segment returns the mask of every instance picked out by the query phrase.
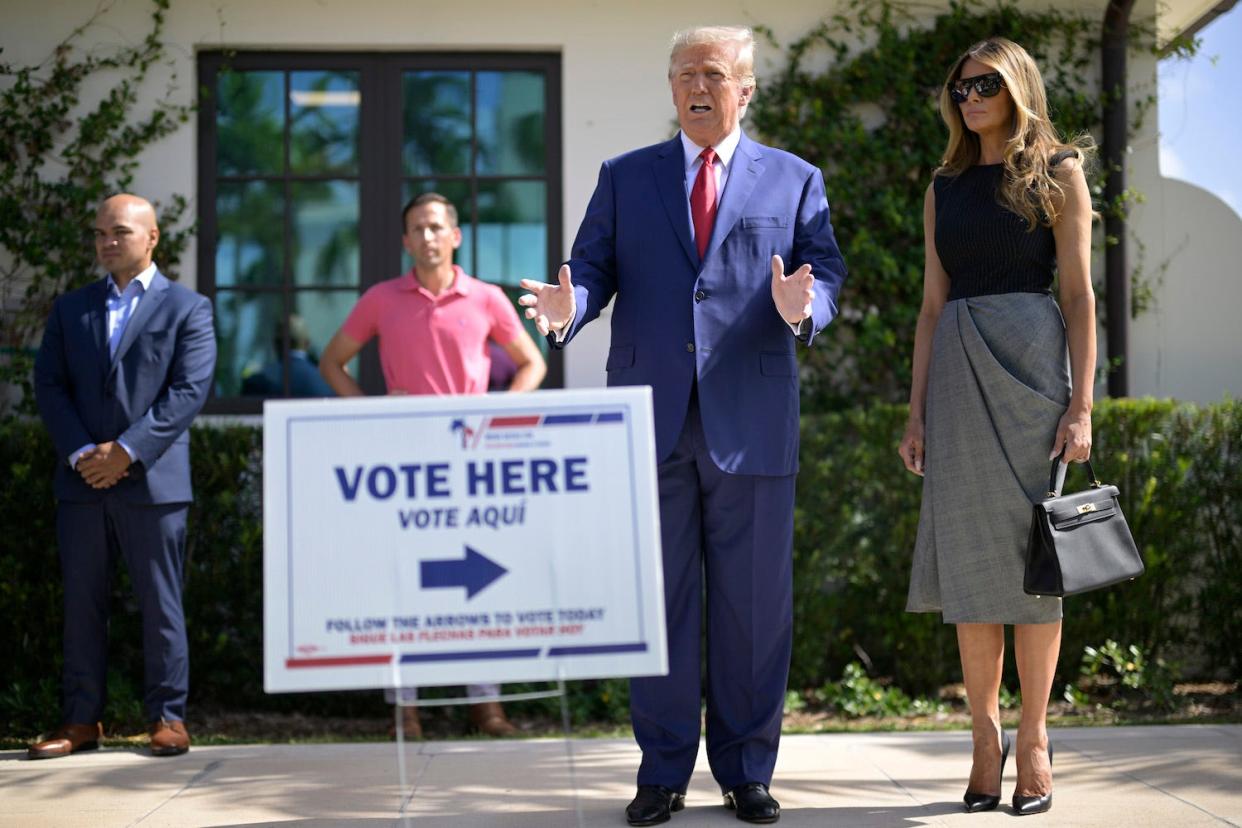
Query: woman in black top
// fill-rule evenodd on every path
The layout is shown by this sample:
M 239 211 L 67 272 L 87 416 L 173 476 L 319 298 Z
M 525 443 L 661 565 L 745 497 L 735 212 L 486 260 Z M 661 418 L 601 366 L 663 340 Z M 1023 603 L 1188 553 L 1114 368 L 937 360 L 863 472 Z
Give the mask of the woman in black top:
M 1012 805 L 1018 814 L 1045 812 L 1051 805 L 1051 752 L 1046 727 L 1046 711 L 1061 640 L 1061 600 L 1028 596 L 1021 589 L 1032 502 L 1044 497 L 1048 463 L 1063 451 L 1066 462 L 1089 457 L 1095 351 L 1095 306 L 1089 271 L 1092 207 L 1082 165 L 1091 149 L 1086 141 L 1062 142 L 1048 118 L 1045 89 L 1037 66 L 1021 46 L 999 37 L 972 45 L 953 65 L 939 100 L 950 133 L 944 160 L 927 189 L 924 206 L 925 252 L 924 297 L 916 331 L 909 421 L 899 451 L 908 470 L 923 477 L 923 498 L 907 610 L 941 612 L 946 623 L 956 623 L 965 684 L 972 714 L 973 765 L 964 800 L 968 811 L 991 810 L 999 804 L 1001 776 L 1012 743 L 1000 726 L 998 695 L 1002 672 L 1005 624 L 1012 624 L 1024 707 L 1016 741 L 1017 782 Z M 1050 293 L 1056 275 L 1060 308 Z

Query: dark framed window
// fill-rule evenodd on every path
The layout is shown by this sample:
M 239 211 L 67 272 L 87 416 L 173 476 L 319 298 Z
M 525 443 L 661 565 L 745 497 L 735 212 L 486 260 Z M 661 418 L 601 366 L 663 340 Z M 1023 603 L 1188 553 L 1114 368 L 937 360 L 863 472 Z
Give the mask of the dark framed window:
M 365 288 L 408 270 L 411 264 L 401 248 L 400 207 L 414 194 L 435 189 L 457 205 L 464 240 L 456 259 L 471 275 L 501 285 L 515 301 L 520 278 L 548 278 L 558 264 L 561 245 L 560 57 L 552 54 L 485 53 L 475 54 L 200 52 L 198 288 L 214 301 L 219 354 L 211 413 L 258 413 L 264 398 L 322 394 L 314 363 Z M 384 392 L 374 342 L 363 351 L 353 370 L 368 394 Z M 550 353 L 547 388 L 562 385 L 560 353 Z

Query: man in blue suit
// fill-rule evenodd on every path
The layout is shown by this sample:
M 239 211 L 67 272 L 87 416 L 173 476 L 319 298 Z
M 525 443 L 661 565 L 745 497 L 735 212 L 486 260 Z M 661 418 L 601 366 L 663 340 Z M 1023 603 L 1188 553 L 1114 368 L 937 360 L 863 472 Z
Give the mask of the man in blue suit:
M 54 485 L 57 502 L 57 532 L 64 587 L 64 629 L 63 714 L 61 727 L 27 751 L 31 759 L 59 757 L 98 746 L 105 700 L 109 574 L 117 556 L 124 556 L 142 616 L 144 656 L 144 704 L 153 755 L 183 754 L 190 745 L 184 722 L 189 673 L 187 641 L 181 599 L 187 510 L 191 497 L 188 427 L 208 396 L 217 355 L 209 300 L 163 277 L 151 260 L 160 235 L 150 203 L 130 194 L 107 199 L 97 212 L 94 228 L 96 254 L 109 276 L 59 298 L 51 311 L 34 367 L 37 404 L 59 456 Z
M 681 808 L 699 746 L 700 698 L 706 693 L 707 754 L 713 775 L 738 819 L 763 823 L 779 819 L 779 806 L 768 790 L 777 753 L 791 648 L 793 500 L 799 437 L 799 391 L 795 339 L 809 345 L 834 316 L 845 269 L 832 230 L 821 171 L 791 154 L 756 144 L 738 126 L 754 91 L 752 35 L 745 28 L 713 27 L 678 32 L 673 41 L 668 78 L 682 131 L 671 140 L 606 161 L 558 284 L 524 281 L 526 314 L 560 348 L 615 298 L 607 369 L 609 385 L 650 385 L 653 389 L 670 674 L 631 681 L 633 730 L 643 754 L 636 796 L 625 812 L 631 825 L 656 825 Z M 701 611 L 706 589 L 706 688 L 700 677 Z M 786 275 L 784 261 L 797 268 Z

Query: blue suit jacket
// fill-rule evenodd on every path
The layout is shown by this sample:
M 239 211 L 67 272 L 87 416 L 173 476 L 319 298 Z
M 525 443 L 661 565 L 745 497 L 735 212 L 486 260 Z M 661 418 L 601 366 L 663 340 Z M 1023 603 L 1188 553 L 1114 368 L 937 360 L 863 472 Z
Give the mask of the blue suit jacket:
M 213 378 L 216 354 L 211 304 L 204 296 L 172 282 L 157 271 L 127 325 L 114 357 L 108 356 L 105 278 L 62 296 L 54 304 L 35 363 L 35 398 L 59 457 L 54 487 L 58 500 L 90 503 L 112 495 L 133 503 L 174 503 L 192 500 L 188 428 L 208 396 Z M 119 439 L 136 454 L 128 476 L 108 490 L 92 490 L 66 460 L 83 445 Z
M 845 267 L 834 237 L 821 171 L 793 155 L 755 143 L 742 133 L 720 201 L 709 247 L 702 262 L 691 240 L 683 152 L 680 137 L 606 161 L 574 243 L 570 264 L 578 310 L 565 344 L 616 295 L 607 368 L 609 385 L 650 385 L 653 389 L 657 456 L 661 462 L 672 452 L 684 422 L 692 384 L 697 380 L 702 424 L 713 460 L 726 473 L 785 476 L 797 470 L 799 427 L 799 381 L 793 334 L 777 312 L 771 294 L 771 256 L 779 253 L 788 273 L 809 262 L 815 279 L 813 317 L 802 324 L 807 344 L 834 318 Z

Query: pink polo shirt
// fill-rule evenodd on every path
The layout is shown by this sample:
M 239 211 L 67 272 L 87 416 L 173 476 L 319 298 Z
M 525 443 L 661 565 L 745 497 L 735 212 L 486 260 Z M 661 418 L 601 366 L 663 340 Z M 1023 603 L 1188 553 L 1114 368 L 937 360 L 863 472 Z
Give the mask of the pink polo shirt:
M 499 287 L 477 280 L 455 265 L 454 283 L 437 297 L 420 285 L 413 271 L 373 286 L 362 295 L 342 327 L 343 333 L 362 344 L 378 334 L 381 364 L 389 393 L 444 395 L 486 393 L 491 365 L 486 342 L 490 339 L 503 346 L 516 342 L 523 328 L 514 306 Z

